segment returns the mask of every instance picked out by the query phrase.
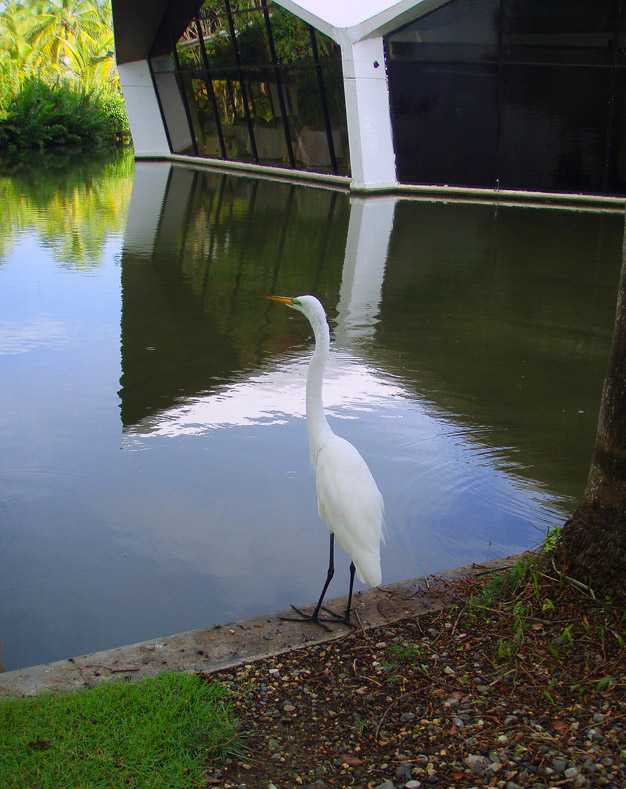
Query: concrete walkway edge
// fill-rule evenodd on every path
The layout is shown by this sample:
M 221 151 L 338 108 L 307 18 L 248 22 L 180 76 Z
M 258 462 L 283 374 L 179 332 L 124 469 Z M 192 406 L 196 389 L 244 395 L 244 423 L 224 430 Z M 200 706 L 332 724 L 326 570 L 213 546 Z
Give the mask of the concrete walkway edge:
M 349 629 L 343 625 L 333 625 L 333 632 L 326 632 L 313 623 L 285 621 L 279 617 L 293 612 L 284 611 L 257 616 L 238 622 L 191 631 L 0 674 L 0 698 L 15 696 L 30 696 L 45 691 L 68 691 L 89 687 L 117 678 L 136 680 L 165 671 L 201 672 L 208 673 L 344 636 Z M 446 604 L 445 591 L 453 580 L 501 570 L 513 565 L 524 553 L 500 559 L 456 568 L 437 575 L 426 576 L 363 591 L 356 594 L 353 600 L 353 625 L 358 630 L 387 624 L 442 608 Z M 328 602 L 329 607 L 341 611 L 345 605 L 345 597 Z

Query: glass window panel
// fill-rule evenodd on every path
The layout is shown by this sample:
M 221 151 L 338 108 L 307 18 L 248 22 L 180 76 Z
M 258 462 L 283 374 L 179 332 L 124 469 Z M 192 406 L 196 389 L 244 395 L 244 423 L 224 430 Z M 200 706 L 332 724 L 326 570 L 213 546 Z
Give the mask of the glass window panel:
M 342 71 L 336 67 L 334 63 L 327 61 L 327 65 L 322 66 L 322 72 L 327 102 L 328 111 L 333 137 L 333 141 L 338 169 L 338 174 L 349 175 L 351 171 L 350 166 L 345 98 Z
M 239 79 L 230 71 L 223 72 L 212 72 L 212 83 L 215 95 L 226 151 L 227 158 L 239 161 L 254 161 L 253 149 L 249 134 L 244 104 L 244 94 Z M 248 99 L 248 107 L 252 104 L 250 95 L 249 84 L 246 79 L 245 92 Z
M 192 123 L 200 155 L 215 158 L 223 158 L 219 140 L 218 130 L 210 94 L 210 84 L 202 77 L 190 77 L 186 85 Z
M 281 68 L 281 75 L 292 143 L 297 169 L 332 172 L 332 162 L 316 74 L 314 69 L 295 67 Z
M 175 64 L 172 56 L 168 54 L 169 55 L 164 55 L 150 58 L 150 65 L 153 73 L 164 73 L 168 72 L 171 73 L 175 72 Z
M 180 88 L 180 77 L 171 72 L 161 71 L 155 71 L 154 78 L 173 153 L 194 154 L 191 134 Z
M 571 192 L 605 192 L 607 128 L 611 75 L 609 70 L 544 66 L 508 65 L 504 67 L 501 160 L 501 187 L 508 188 Z
M 624 195 L 626 188 L 626 69 L 620 68 L 616 70 L 614 88 L 610 134 L 609 165 L 607 191 L 612 194 Z
M 211 68 L 233 67 L 236 65 L 233 47 L 231 41 L 230 28 L 226 14 L 223 0 L 208 0 L 202 4 L 199 13 L 199 20 L 202 31 L 205 48 Z
M 336 64 L 341 69 L 341 50 L 338 44 L 319 30 L 315 30 L 315 34 L 318 51 L 318 55 L 320 62 L 326 65 Z
M 399 182 L 478 187 L 495 187 L 497 183 L 497 117 L 498 83 L 496 66 L 423 64 L 395 62 L 390 64 L 390 78 L 392 82 L 392 117 Z
M 395 32 L 387 37 L 388 56 L 392 60 L 425 61 L 445 62 L 490 61 L 496 59 L 498 46 L 498 32 L 499 0 L 452 0 L 452 1 Z
M 198 114 L 198 109 L 194 85 L 200 81 L 194 78 L 192 72 L 181 72 L 178 78 L 179 84 L 184 92 L 187 105 L 188 118 L 198 151 L 202 149 L 202 131 Z M 192 144 L 187 152 L 191 155 L 196 155 Z
M 197 36 L 193 39 L 189 38 L 182 38 L 177 42 L 176 51 L 181 70 L 196 70 L 204 67 L 204 63 L 201 51 Z
M 236 33 L 237 44 L 241 65 L 248 66 L 266 65 L 271 63 L 271 59 L 267 36 L 266 24 L 261 10 L 256 10 L 252 12 L 242 11 L 233 14 L 233 21 Z
M 310 32 L 307 24 L 293 14 L 275 3 L 269 4 L 271 25 L 278 62 L 284 64 L 303 62 L 312 62 L 313 58 L 311 47 Z
M 616 61 L 617 65 L 626 66 L 626 3 L 621 2 L 620 4 L 617 24 L 616 45 Z
M 503 0 L 503 55 L 505 60 L 520 62 L 588 64 L 611 64 L 613 60 L 613 46 L 617 9 L 616 0 L 596 0 L 592 3 L 583 0 Z
M 231 0 L 229 20 L 225 0 L 205 0 L 199 10 L 198 23 L 190 19 L 191 0 L 181 0 L 169 17 L 170 28 L 165 31 L 172 41 L 175 27 L 178 38 L 175 54 L 181 69 L 180 75 L 170 73 L 168 83 L 162 74 L 158 78 L 160 92 L 169 100 L 164 112 L 175 152 L 192 153 L 194 141 L 200 156 L 223 156 L 218 131 L 222 132 L 226 158 L 291 167 L 289 139 L 297 167 L 333 173 L 336 165 L 343 174 L 349 172 L 349 153 L 340 48 L 328 37 L 316 31 L 317 47 L 328 106 L 325 116 L 320 90 L 318 68 L 314 62 L 310 27 L 299 18 L 272 2 L 266 3 L 277 63 L 273 63 L 267 21 L 259 0 Z M 165 65 L 154 59 L 156 72 L 172 68 L 171 59 Z M 333 145 L 329 147 L 326 117 L 330 124 Z M 237 52 L 231 43 L 232 28 L 236 35 Z M 215 106 L 211 98 L 211 86 L 215 97 Z M 177 92 L 176 102 L 171 98 Z

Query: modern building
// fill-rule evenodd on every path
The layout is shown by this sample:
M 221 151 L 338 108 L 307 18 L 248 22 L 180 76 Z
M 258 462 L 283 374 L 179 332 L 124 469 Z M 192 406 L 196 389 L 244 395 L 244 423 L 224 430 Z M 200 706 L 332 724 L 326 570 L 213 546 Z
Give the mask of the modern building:
M 113 0 L 116 53 L 137 157 L 195 158 L 234 168 L 246 168 L 339 181 L 359 190 L 393 189 L 403 186 L 615 196 L 626 195 L 626 5 L 614 0 L 368 0 Z

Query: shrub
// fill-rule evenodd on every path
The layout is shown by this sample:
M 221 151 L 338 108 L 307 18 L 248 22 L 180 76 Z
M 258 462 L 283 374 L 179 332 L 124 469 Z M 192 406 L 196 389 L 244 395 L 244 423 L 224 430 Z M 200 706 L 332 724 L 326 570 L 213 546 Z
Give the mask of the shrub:
M 19 89 L 5 100 L 0 119 L 0 149 L 15 150 L 56 146 L 95 147 L 118 145 L 128 140 L 130 135 L 122 98 L 112 90 L 84 89 L 71 82 L 49 83 L 33 76 L 23 82 Z

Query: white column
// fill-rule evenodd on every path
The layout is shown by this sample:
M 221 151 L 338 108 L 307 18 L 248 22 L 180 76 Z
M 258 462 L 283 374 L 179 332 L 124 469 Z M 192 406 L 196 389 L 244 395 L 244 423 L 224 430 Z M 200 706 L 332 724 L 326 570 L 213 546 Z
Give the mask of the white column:
M 348 130 L 353 187 L 357 189 L 373 189 L 389 187 L 396 184 L 395 160 L 391 123 L 388 85 L 385 65 L 383 37 L 376 37 L 355 42 L 341 41 Z
M 119 65 L 118 68 L 136 156 L 147 155 L 166 155 L 170 152 L 147 60 L 142 60 Z

